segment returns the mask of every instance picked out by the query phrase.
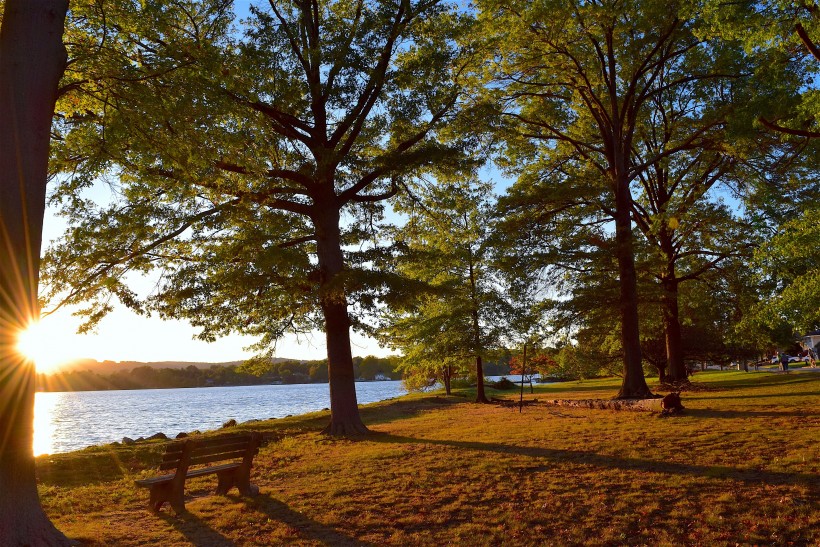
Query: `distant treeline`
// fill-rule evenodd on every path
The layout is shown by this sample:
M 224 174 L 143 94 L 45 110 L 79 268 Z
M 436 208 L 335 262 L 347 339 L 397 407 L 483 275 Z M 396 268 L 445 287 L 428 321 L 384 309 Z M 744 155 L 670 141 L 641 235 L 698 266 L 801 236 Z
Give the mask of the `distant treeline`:
M 255 359 L 236 365 L 213 365 L 207 368 L 199 368 L 192 365 L 185 368 L 156 368 L 149 366 L 140 366 L 127 371 L 118 371 L 108 375 L 86 370 L 63 372 L 50 375 L 38 374 L 38 391 L 79 391 L 227 386 L 254 385 L 281 383 L 287 384 L 306 383 L 328 383 L 328 369 L 327 360 L 307 361 L 297 361 L 293 360 L 277 362 Z M 362 380 L 389 379 L 401 379 L 401 373 L 396 371 L 397 357 L 380 358 L 369 356 L 353 358 L 355 377 Z

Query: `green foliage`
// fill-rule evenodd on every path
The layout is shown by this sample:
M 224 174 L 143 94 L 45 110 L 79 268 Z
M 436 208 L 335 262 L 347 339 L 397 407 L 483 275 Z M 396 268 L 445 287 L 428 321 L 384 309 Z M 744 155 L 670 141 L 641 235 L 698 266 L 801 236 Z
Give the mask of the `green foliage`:
M 815 5 L 787 0 L 746 1 L 727 3 L 710 0 L 703 5 L 704 16 L 709 25 L 704 30 L 742 41 L 746 50 L 768 58 L 769 62 L 760 62 L 755 70 L 773 79 L 786 77 L 789 86 L 802 86 L 802 94 L 780 93 L 770 95 L 758 113 L 761 123 L 787 139 L 790 134 L 797 137 L 820 136 L 818 95 L 813 82 L 820 66 L 815 42 L 820 34 L 820 21 Z M 791 68 L 787 73 L 775 76 L 776 65 L 788 64 Z M 800 39 L 802 30 L 807 41 Z M 780 58 L 778 64 L 770 61 Z
M 238 27 L 229 4 L 220 0 L 128 2 L 78 4 L 70 43 L 71 65 L 58 106 L 52 167 L 60 183 L 52 199 L 68 220 L 69 232 L 46 253 L 46 300 L 84 306 L 80 311 L 91 328 L 112 308 L 112 297 L 135 310 L 186 319 L 201 329 L 199 337 L 209 341 L 233 331 L 257 337 L 259 349 L 270 349 L 283 332 L 301 332 L 324 326 L 320 301 L 353 304 L 354 327 L 396 283 L 381 273 L 378 237 L 384 200 L 435 163 L 457 165 L 465 142 L 444 143 L 438 133 L 457 113 L 460 84 L 454 67 L 461 53 L 454 40 L 470 26 L 469 16 L 442 2 L 362 3 L 330 0 L 314 3 L 282 1 L 251 9 L 251 16 Z M 162 271 L 162 278 L 151 295 L 137 294 L 129 287 L 134 274 Z M 87 199 L 105 183 L 112 189 L 110 199 Z
M 564 380 L 573 380 L 595 378 L 601 376 L 603 363 L 595 357 L 594 353 L 581 351 L 578 347 L 571 345 L 565 345 L 558 352 L 556 357 L 557 365 L 552 371 L 550 376 L 556 378 Z
M 820 208 L 815 201 L 808 201 L 798 215 L 784 218 L 776 234 L 761 247 L 755 257 L 757 263 L 762 269 L 761 274 L 771 281 L 773 291 L 762 301 L 756 318 L 759 323 L 771 329 L 777 329 L 779 324 L 786 323 L 799 333 L 820 329 L 820 251 L 817 243 L 820 239 Z M 784 347 L 784 340 L 779 340 L 779 346 Z
M 419 290 L 404 302 L 385 311 L 384 323 L 380 331 L 381 341 L 403 353 L 402 368 L 406 377 L 419 377 L 415 384 L 424 385 L 424 379 L 440 378 L 443 373 L 457 376 L 465 373 L 470 362 L 488 357 L 492 349 L 500 346 L 508 313 L 501 282 L 493 266 L 490 242 L 492 204 L 489 197 L 492 188 L 487 184 L 442 181 L 437 185 L 417 185 L 397 209 L 408 217 L 406 224 L 394 232 L 396 248 L 400 250 L 395 259 L 395 269 L 399 275 L 418 284 Z

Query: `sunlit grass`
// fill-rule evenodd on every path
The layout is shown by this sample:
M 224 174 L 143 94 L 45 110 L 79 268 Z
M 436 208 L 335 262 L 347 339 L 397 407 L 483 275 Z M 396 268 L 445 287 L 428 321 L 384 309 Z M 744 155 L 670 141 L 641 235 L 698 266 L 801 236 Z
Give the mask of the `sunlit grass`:
M 685 415 L 666 419 L 650 413 L 527 406 L 521 414 L 515 409 L 470 403 L 468 397 L 415 396 L 367 407 L 363 416 L 376 435 L 363 440 L 329 439 L 317 433 L 327 420 L 327 413 L 252 424 L 273 437 L 258 455 L 253 476 L 263 495 L 253 500 L 211 495 L 213 477 L 191 482 L 188 516 L 152 515 L 146 510 L 147 493 L 132 486 L 134 476 L 152 473 L 163 447 L 159 442 L 130 447 L 108 446 L 38 459 L 42 498 L 49 515 L 68 535 L 99 545 L 198 545 L 351 544 L 397 545 L 690 544 L 818 544 L 820 540 L 820 442 L 820 374 L 709 372 L 694 377 L 710 390 L 684 393 Z M 619 381 L 610 379 L 540 386 L 527 399 L 612 397 Z M 493 392 L 493 396 L 513 396 L 512 392 Z

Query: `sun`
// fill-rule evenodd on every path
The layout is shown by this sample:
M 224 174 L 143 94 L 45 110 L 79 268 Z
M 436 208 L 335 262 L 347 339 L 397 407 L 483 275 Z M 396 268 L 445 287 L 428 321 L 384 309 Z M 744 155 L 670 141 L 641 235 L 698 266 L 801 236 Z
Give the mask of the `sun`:
M 23 355 L 34 362 L 38 373 L 54 373 L 64 361 L 64 358 L 58 344 L 56 344 L 41 322 L 31 322 L 27 328 L 18 335 L 17 349 Z

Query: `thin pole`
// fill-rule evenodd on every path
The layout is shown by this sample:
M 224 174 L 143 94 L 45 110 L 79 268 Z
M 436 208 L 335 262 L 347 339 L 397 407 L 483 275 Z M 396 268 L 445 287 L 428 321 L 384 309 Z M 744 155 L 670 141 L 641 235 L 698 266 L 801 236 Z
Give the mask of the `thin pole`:
M 520 395 L 519 406 L 519 413 L 522 413 L 523 403 L 524 379 L 525 375 L 526 363 L 526 357 L 527 343 L 525 340 L 524 346 L 522 362 L 521 381 Z

